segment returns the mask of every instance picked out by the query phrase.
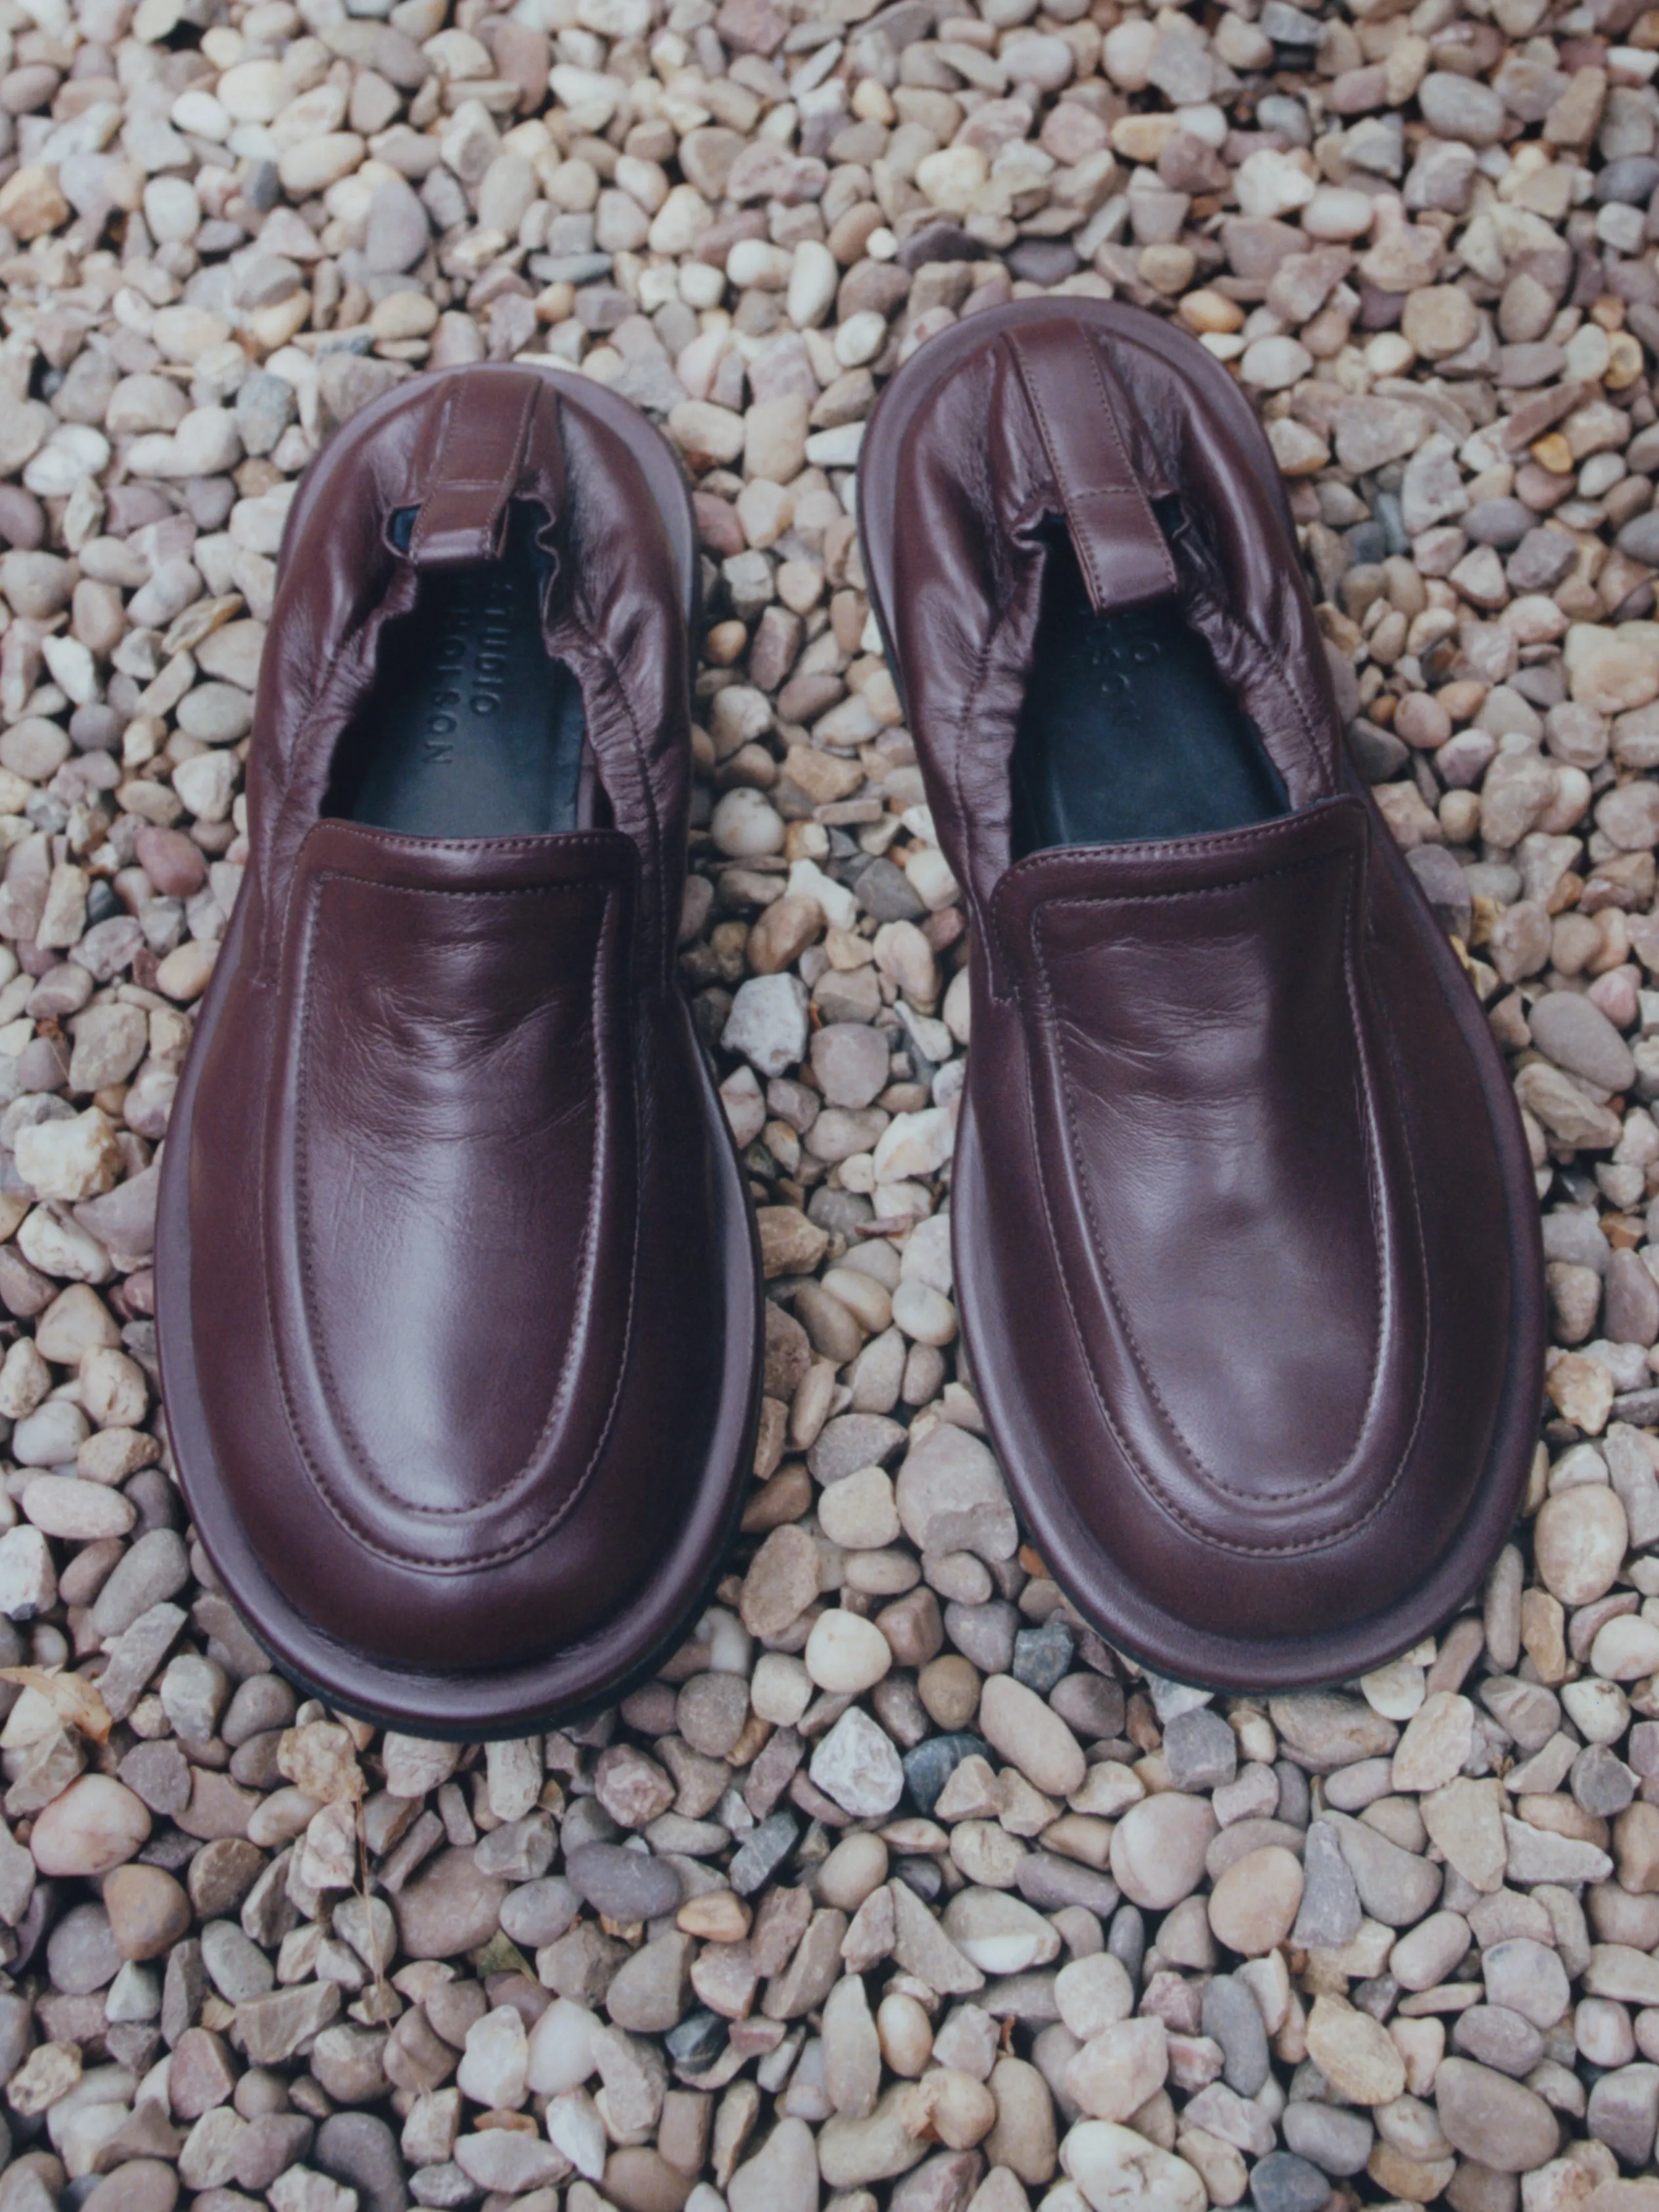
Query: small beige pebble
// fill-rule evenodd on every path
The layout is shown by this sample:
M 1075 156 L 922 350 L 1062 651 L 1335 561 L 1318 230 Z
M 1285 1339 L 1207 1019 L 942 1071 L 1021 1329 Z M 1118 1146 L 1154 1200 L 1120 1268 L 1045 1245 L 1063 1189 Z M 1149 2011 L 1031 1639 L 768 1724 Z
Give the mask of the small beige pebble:
M 128 1499 L 117 1491 L 95 1482 L 83 1482 L 71 1476 L 35 1475 L 24 1487 L 21 1501 L 25 1516 L 47 1535 L 71 1541 L 82 1542 L 125 1535 L 134 1525 L 137 1512 Z
M 1429 1792 L 1454 1779 L 1469 1756 L 1474 1741 L 1475 1711 L 1469 1699 L 1455 1692 L 1435 1691 L 1407 1723 L 1392 1758 L 1392 1782 L 1396 1791 Z
M 1616 1492 L 1604 1484 L 1586 1484 L 1560 1492 L 1545 1501 L 1534 1522 L 1534 1546 L 1539 1574 L 1546 1587 L 1565 1605 L 1575 1607 L 1593 1602 L 1612 1588 L 1624 1559 L 1628 1534 L 1626 1511 Z
M 793 1726 L 805 1712 L 811 1697 L 812 1680 L 801 1660 L 784 1653 L 763 1653 L 757 1661 L 750 1686 L 750 1702 L 757 1715 L 776 1726 Z
M 835 1694 L 859 1696 L 884 1678 L 892 1664 L 892 1650 L 878 1626 L 858 1614 L 835 1607 L 818 1615 L 803 1653 L 807 1672 L 818 1687 Z
M 1372 2106 L 1389 2104 L 1405 2087 L 1405 2063 L 1398 2048 L 1380 2022 L 1340 1997 L 1327 1995 L 1317 1997 L 1310 2014 L 1306 2029 L 1308 2053 L 1335 2088 L 1355 2104 Z
M 1135 1993 L 1126 1968 L 1115 1956 L 1104 1952 L 1073 1960 L 1061 1969 L 1055 1980 L 1055 1996 L 1061 2019 L 1069 2032 L 1084 2042 L 1119 2021 L 1127 2019 L 1134 2009 Z
M 148 1839 L 151 1827 L 150 1814 L 135 1793 L 111 1777 L 93 1774 L 82 1777 L 42 1809 L 35 1821 L 29 1847 L 43 1875 L 101 1875 L 132 1858 Z
M 983 1735 L 1038 1790 L 1064 1797 L 1080 1785 L 1087 1771 L 1083 1753 L 1070 1729 L 1035 1692 L 1007 1674 L 996 1674 L 987 1680 L 981 1692 L 979 1723 Z
M 827 1905 L 854 1912 L 885 1881 L 889 1852 L 878 1836 L 866 1833 L 848 1836 L 830 1852 L 818 1870 L 817 1887 Z
M 884 2062 L 895 2073 L 905 2078 L 919 2078 L 928 2063 L 933 2046 L 933 2033 L 927 2014 L 916 1998 L 899 1991 L 884 1997 L 876 2011 L 876 2026 Z
M 1158 2207 L 1158 2212 L 1206 2212 L 1209 2201 L 1203 2180 L 1194 2167 L 1136 2131 L 1117 2123 L 1085 2120 L 1070 2129 L 1060 2148 L 1061 2164 L 1094 2212 L 1127 2212 L 1129 2206 Z
M 1543 2099 L 1522 2084 L 1484 2066 L 1454 2056 L 1443 2062 L 1436 2078 L 1436 2101 L 1441 2127 L 1455 2149 L 1502 2172 L 1518 2173 L 1536 2170 L 1554 2156 L 1559 2142 L 1559 2124 Z
M 1164 2086 L 1169 2067 L 1167 2029 L 1161 2018 L 1127 2019 L 1106 2027 L 1085 2044 L 1068 2063 L 1066 2072 L 1066 2090 L 1087 2117 L 1125 2122 Z
M 878 1549 L 896 1540 L 901 1528 L 891 1480 L 882 1468 L 871 1466 L 825 1486 L 818 1500 L 818 1523 L 827 1537 L 847 1548 L 857 1550 Z
M 126 1863 L 106 1876 L 101 1893 L 116 1945 L 125 1960 L 143 1960 L 161 1956 L 190 1931 L 191 1912 L 190 1899 L 179 1881 L 161 1869 Z
M 1217 1940 L 1231 1950 L 1253 1959 L 1272 1951 L 1289 1936 L 1301 1905 L 1304 1887 L 1303 1869 L 1296 1855 L 1282 1845 L 1270 1845 L 1249 1853 L 1233 1863 L 1215 1884 L 1207 1904 L 1209 1921 Z
M 1204 1875 L 1206 1852 L 1218 1825 L 1206 1799 L 1170 1790 L 1131 1806 L 1118 1821 L 1110 1840 L 1111 1874 L 1128 1899 L 1147 1910 L 1165 1911 L 1191 1894 Z

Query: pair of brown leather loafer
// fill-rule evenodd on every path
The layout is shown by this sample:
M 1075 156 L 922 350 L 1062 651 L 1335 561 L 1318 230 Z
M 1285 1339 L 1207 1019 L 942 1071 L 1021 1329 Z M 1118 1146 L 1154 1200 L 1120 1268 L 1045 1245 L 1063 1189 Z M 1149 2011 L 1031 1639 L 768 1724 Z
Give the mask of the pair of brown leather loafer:
M 972 927 L 973 1044 L 951 1191 L 956 1268 L 970 1374 L 1011 1486 L 1054 1574 L 1105 1634 L 1161 1670 L 1217 1686 L 1269 1687 L 1346 1676 L 1395 1654 L 1452 1611 L 1486 1569 L 1512 1519 L 1536 1428 L 1543 1336 L 1531 1170 L 1500 1057 L 1457 963 L 1345 757 L 1322 653 L 1268 451 L 1246 402 L 1201 349 L 1148 315 L 1067 299 L 991 311 L 933 338 L 883 398 L 859 471 L 863 556 L 942 841 Z M 311 471 L 290 518 L 250 760 L 251 866 L 179 1097 L 162 1173 L 159 1318 L 172 1440 L 191 1510 L 224 1583 L 281 1662 L 337 1702 L 408 1729 L 499 1735 L 612 1696 L 673 1640 L 709 1584 L 748 1483 L 759 1368 L 760 1285 L 739 1166 L 674 976 L 690 775 L 686 622 L 696 554 L 687 495 L 671 454 L 641 417 L 592 383 L 520 365 L 418 380 L 357 416 Z

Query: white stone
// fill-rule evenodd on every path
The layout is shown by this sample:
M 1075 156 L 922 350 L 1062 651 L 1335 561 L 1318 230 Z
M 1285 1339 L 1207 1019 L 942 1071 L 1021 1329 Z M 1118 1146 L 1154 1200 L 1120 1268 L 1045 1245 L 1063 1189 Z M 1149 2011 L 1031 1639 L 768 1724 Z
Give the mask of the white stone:
M 235 64 L 219 78 L 216 89 L 216 97 L 232 119 L 239 123 L 270 124 L 282 110 L 288 94 L 287 79 L 279 61 L 262 58 Z
M 1243 382 L 1262 391 L 1275 392 L 1288 388 L 1311 372 L 1314 358 L 1299 341 L 1285 334 L 1259 338 L 1247 348 L 1238 366 Z
M 173 437 L 178 473 L 185 477 L 224 474 L 235 467 L 243 458 L 242 442 L 234 412 L 222 406 L 205 406 L 194 409 L 183 418 Z
M 791 1654 L 767 1652 L 759 1656 L 750 1684 L 750 1705 L 757 1716 L 777 1727 L 793 1727 L 811 1702 L 813 1683 L 803 1662 Z M 836 1485 L 825 1497 L 845 1485 Z
M 891 1667 L 892 1653 L 884 1636 L 871 1620 L 841 1607 L 827 1608 L 815 1622 L 803 1654 L 807 1670 L 817 1686 L 832 1694 L 859 1696 L 882 1680 Z
M 455 2147 L 455 2162 L 468 2178 L 483 2190 L 513 2197 L 562 2180 L 568 2173 L 569 2162 L 556 2147 L 529 2134 L 500 2128 L 459 2137 Z
M 148 1840 L 151 1826 L 150 1815 L 136 1793 L 110 1776 L 89 1774 L 82 1776 L 40 1813 L 30 1838 L 30 1848 L 42 1874 L 97 1877 L 129 1861 Z
M 1183 2160 L 1157 2147 L 1135 2131 L 1113 2122 L 1085 2119 L 1071 2128 L 1060 2146 L 1060 2163 L 1095 2212 L 1207 2212 L 1209 2197 L 1199 2173 Z
M 46 1475 L 36 1476 L 25 1486 L 20 1502 L 27 1519 L 48 1535 L 76 1543 L 127 1534 L 136 1522 L 136 1510 L 120 1491 L 71 1476 Z
M 912 1340 L 942 1348 L 954 1340 L 957 1332 L 957 1313 L 949 1299 L 928 1284 L 917 1280 L 902 1281 L 891 1297 L 892 1322 Z
M 502 2005 L 484 2014 L 470 2027 L 456 2079 L 465 2095 L 489 2109 L 515 2110 L 527 2094 L 528 2048 L 522 2016 L 513 2006 Z
M 1120 2021 L 1127 2020 L 1134 2013 L 1134 1990 L 1126 1968 L 1111 1953 L 1103 1952 L 1072 1960 L 1059 1972 L 1054 1990 L 1061 2020 L 1071 2033 L 1085 2042 Z
M 716 804 L 710 823 L 710 834 L 718 850 L 730 858 L 747 858 L 769 855 L 781 850 L 784 842 L 786 824 L 760 790 L 740 786 L 726 793 Z
M 812 1782 L 855 1819 L 878 1819 L 891 1812 L 903 1791 L 903 1771 L 897 1751 L 883 1729 L 860 1707 L 854 1706 L 846 1712 L 818 1744 L 808 1769 Z
M 418 1799 L 446 1781 L 454 1771 L 460 1757 L 460 1747 L 452 1743 L 389 1731 L 384 1738 L 382 1753 L 386 1788 L 395 1796 Z
M 229 813 L 234 793 L 237 767 L 234 757 L 223 749 L 204 751 L 178 763 L 173 771 L 173 787 L 191 815 L 201 821 L 213 823 L 224 820 Z
M 591 2095 L 578 2088 L 552 2099 L 547 2107 L 544 2124 L 549 2141 L 560 2150 L 585 2178 L 596 2183 L 602 2180 L 608 2146 L 605 2124 Z
M 70 1399 L 52 1399 L 18 1423 L 12 1437 L 12 1454 L 21 1468 L 53 1468 L 73 1464 L 89 1433 L 89 1425 L 82 1408 Z
M 590 2038 L 596 2017 L 585 2008 L 568 1999 L 556 1998 L 535 2023 L 528 2037 L 526 2085 L 533 2094 L 557 2096 L 578 2087 L 598 2070 Z
M 878 1549 L 892 1543 L 900 1534 L 901 1525 L 891 1479 L 881 1468 L 872 1466 L 826 1486 L 818 1501 L 818 1522 L 829 1540 L 851 1550 Z
M 818 240 L 806 240 L 797 244 L 785 303 L 790 321 L 798 328 L 815 327 L 823 320 L 834 301 L 841 276 L 840 268 L 829 247 Z
M 879 1139 L 874 1151 L 875 1180 L 881 1184 L 933 1176 L 952 1153 L 955 1133 L 954 1118 L 947 1108 L 932 1107 L 896 1115 Z
M 57 1578 L 49 1547 L 42 1531 L 32 1526 L 17 1526 L 0 1536 L 0 1613 L 15 1620 L 26 1621 L 51 1607 L 57 1599 Z
M 742 1054 L 763 1077 L 777 1077 L 799 1063 L 805 1052 L 808 1034 L 807 992 L 798 975 L 781 973 L 749 979 L 739 987 L 721 1040 L 725 1049 Z
M 1311 237 L 1323 241 L 1343 242 L 1365 235 L 1372 226 L 1376 205 L 1370 195 L 1360 191 L 1327 186 L 1316 190 L 1302 210 L 1301 225 Z
M 19 1174 L 39 1199 L 75 1202 L 113 1189 L 124 1164 L 112 1122 L 95 1106 L 74 1117 L 40 1122 L 18 1130 L 14 1152 Z

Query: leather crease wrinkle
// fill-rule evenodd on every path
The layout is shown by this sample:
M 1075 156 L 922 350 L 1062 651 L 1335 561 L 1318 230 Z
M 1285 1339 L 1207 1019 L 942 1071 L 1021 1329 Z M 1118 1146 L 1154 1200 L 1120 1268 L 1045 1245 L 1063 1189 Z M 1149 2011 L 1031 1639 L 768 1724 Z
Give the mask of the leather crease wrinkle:
M 1372 1236 L 1371 1262 L 1376 1285 L 1376 1323 L 1370 1358 L 1370 1380 L 1346 1441 L 1333 1445 L 1339 1456 L 1322 1472 L 1281 1489 L 1236 1486 L 1194 1449 L 1137 1339 L 1132 1312 L 1115 1276 L 1096 1198 L 1088 1178 L 1079 1114 L 1083 1103 L 1096 1095 L 1077 1072 L 1078 1048 L 1086 1042 L 1076 1022 L 1060 1017 L 1042 936 L 1042 918 L 1056 905 L 1111 908 L 1119 941 L 1133 925 L 1122 908 L 1138 901 L 1045 901 L 1033 917 L 1031 945 L 1040 983 L 1044 1025 L 1066 1099 L 1072 1150 L 1092 1231 L 1091 1243 L 1117 1327 L 1132 1352 L 1145 1390 L 1162 1412 L 1193 1474 L 1208 1487 L 1251 1504 L 1297 1499 L 1335 1486 L 1351 1474 L 1376 1412 L 1389 1308 L 1382 1248 L 1383 1215 L 1375 1121 L 1360 1035 L 1357 984 L 1351 945 L 1345 945 L 1345 976 L 1354 1036 L 1352 1084 L 1358 1115 L 1365 1126 L 1364 1164 Z M 1182 1063 L 1205 1056 L 1202 1020 L 1182 1029 Z M 1345 896 L 1344 940 L 1352 934 L 1354 900 L 1352 881 Z M 1161 1042 L 1141 1048 L 1146 1064 L 1170 1056 L 1170 1045 Z M 1139 1478 L 1161 1498 L 1164 1490 L 1147 1468 L 1137 1460 Z M 1240 1164 L 1261 1147 L 1247 1140 L 1235 1140 Z M 1119 1045 L 1113 1060 L 1121 1067 L 1133 1058 L 1135 1047 Z M 1153 895 L 1185 897 L 1212 896 L 1231 886 L 1218 886 L 1208 891 Z M 1218 1121 L 1230 1110 L 1231 1101 L 1218 1105 Z M 1331 1541 L 1352 1530 L 1351 1522 Z M 1178 1080 L 1171 1088 L 1191 1090 Z
M 463 1501 L 446 1505 L 424 1501 L 392 1481 L 366 1444 L 343 1401 L 324 1326 L 313 1326 L 307 1345 L 319 1371 L 332 1419 L 356 1473 L 401 1513 L 438 1518 L 481 1516 L 524 1488 L 547 1483 L 547 1450 L 573 1386 L 574 1364 L 583 1348 L 578 1317 L 590 1298 L 599 1197 L 606 1166 L 605 1133 L 611 1108 L 602 1070 L 593 1068 L 596 1097 L 586 1204 L 572 1273 L 577 1284 L 573 1317 L 550 1388 L 545 1415 L 520 1465 Z M 302 1274 L 309 1311 L 323 1303 L 316 1279 L 319 1236 L 313 1214 L 307 1110 L 316 1088 L 311 1069 L 329 1056 L 317 1054 L 312 1035 L 316 995 L 305 987 L 301 1046 L 301 1109 L 296 1121 L 293 1173 L 301 1229 Z M 488 1016 L 481 1010 L 472 1021 L 441 1037 L 441 1057 L 465 1075 L 481 1115 L 489 1113 L 500 1064 L 521 1051 L 521 1033 L 517 1024 L 492 1040 L 479 1034 Z M 598 1444 L 568 1497 L 551 1503 L 535 1526 L 496 1557 L 543 1540 L 591 1474 Z M 312 971 L 322 894 L 331 883 L 344 880 L 334 871 L 317 878 L 307 925 L 304 970 Z M 334 1510 L 363 1541 L 366 1538 L 321 1468 L 313 1463 L 311 1473 Z M 399 890 L 392 894 L 398 898 L 464 900 L 500 897 L 501 893 Z M 531 1153 L 544 1146 L 552 1129 L 544 1122 L 514 1132 L 514 1148 Z M 580 892 L 581 886 L 544 884 L 504 895 L 518 899 L 557 898 Z M 435 1177 L 429 1157 L 409 1192 L 418 1207 L 429 1206 Z M 447 1142 L 459 1149 L 487 1144 L 491 1133 L 477 1126 L 450 1131 Z M 578 1085 L 560 1118 L 567 1123 L 588 1114 Z M 590 1040 L 597 1025 L 599 972 L 596 968 L 592 1002 L 586 1012 L 584 1032 Z M 410 1001 L 404 1010 L 422 1033 L 430 1029 L 423 1005 Z M 417 1552 L 382 1546 L 386 1555 L 431 1569 Z M 431 1048 L 422 1033 L 417 1066 L 431 1066 Z M 349 1099 L 360 1127 L 364 1093 L 361 1090 Z M 330 1241 L 338 1243 L 344 1226 L 337 1214 L 330 1223 Z M 600 932 L 609 918 L 611 894 L 605 893 Z M 367 1067 L 370 1090 L 384 1068 Z M 562 1040 L 568 1051 L 579 1040 Z M 395 1165 L 396 1152 L 383 1155 Z

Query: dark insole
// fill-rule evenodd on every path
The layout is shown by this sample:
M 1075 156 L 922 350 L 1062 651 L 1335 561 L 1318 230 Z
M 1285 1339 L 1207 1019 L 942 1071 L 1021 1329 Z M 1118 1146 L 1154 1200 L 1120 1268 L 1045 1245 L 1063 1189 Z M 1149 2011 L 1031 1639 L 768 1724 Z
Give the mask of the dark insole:
M 1288 811 L 1288 795 L 1258 733 L 1220 677 L 1206 643 L 1173 602 L 1127 613 L 1097 615 L 1091 606 L 1069 541 L 1058 531 L 1047 564 L 1033 673 L 1018 728 L 1013 761 L 1015 854 L 1058 846 L 1121 842 L 1201 835 L 1269 819 Z
M 539 609 L 549 564 L 535 543 L 535 516 L 523 507 L 514 512 L 503 557 L 478 568 L 422 574 L 413 613 L 389 626 L 375 688 L 339 747 L 328 812 L 404 835 L 451 838 L 542 835 L 577 827 L 585 732 L 581 694 L 571 671 L 545 652 Z

